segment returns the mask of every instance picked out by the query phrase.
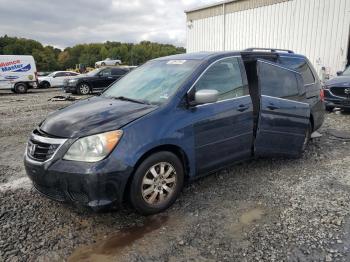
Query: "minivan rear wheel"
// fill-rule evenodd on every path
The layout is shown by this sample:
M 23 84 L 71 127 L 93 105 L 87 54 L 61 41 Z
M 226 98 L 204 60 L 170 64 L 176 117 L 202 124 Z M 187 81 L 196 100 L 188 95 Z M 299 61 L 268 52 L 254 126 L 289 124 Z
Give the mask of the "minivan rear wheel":
M 129 198 L 132 205 L 140 214 L 149 215 L 162 212 L 173 204 L 177 198 L 183 186 L 184 174 L 183 165 L 177 156 L 170 152 L 162 151 L 163 152 L 158 152 L 150 156 L 143 161 L 137 169 L 132 180 L 129 192 Z

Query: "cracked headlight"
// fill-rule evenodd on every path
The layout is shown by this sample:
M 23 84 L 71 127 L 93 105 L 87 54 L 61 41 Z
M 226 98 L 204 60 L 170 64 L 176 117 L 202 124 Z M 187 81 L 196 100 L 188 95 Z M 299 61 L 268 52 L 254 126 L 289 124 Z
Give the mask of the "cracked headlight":
M 123 133 L 122 129 L 114 131 L 103 133 L 82 138 L 79 139 L 72 144 L 69 149 L 64 156 L 63 159 L 68 160 L 74 161 L 91 162 L 96 162 L 101 160 L 105 158 L 115 147 L 118 143 Z

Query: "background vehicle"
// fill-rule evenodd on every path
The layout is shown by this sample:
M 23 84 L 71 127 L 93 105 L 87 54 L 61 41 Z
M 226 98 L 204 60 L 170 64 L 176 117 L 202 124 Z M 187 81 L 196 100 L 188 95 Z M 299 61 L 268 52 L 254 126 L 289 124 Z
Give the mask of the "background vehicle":
M 350 65 L 342 72 L 337 73 L 338 76 L 326 82 L 325 85 L 324 92 L 325 96 L 326 108 L 328 111 L 332 111 L 336 107 L 346 110 L 350 110 Z
M 111 66 L 120 65 L 122 63 L 121 60 L 117 59 L 113 59 L 107 58 L 105 60 L 96 62 L 95 65 L 95 67 L 107 66 Z
M 52 73 L 53 72 L 37 72 L 37 76 L 40 77 L 48 76 L 48 75 Z
M 65 71 L 56 71 L 44 77 L 38 77 L 39 85 L 39 87 L 43 88 L 58 87 L 63 87 L 64 85 L 64 80 L 69 79 L 70 79 L 75 76 L 79 75 L 79 74 L 75 72 Z
M 131 70 L 127 67 L 109 67 L 107 68 L 102 68 L 96 69 L 86 74 L 83 74 L 73 78 L 65 81 L 64 86 L 64 90 L 71 93 L 75 94 L 86 95 L 92 92 L 96 91 L 100 91 L 104 89 L 124 75 Z
M 153 214 L 168 208 L 177 198 L 185 179 L 191 180 L 238 162 L 257 157 L 285 156 L 290 157 L 300 156 L 308 143 L 311 133 L 321 127 L 324 117 L 324 104 L 322 100 L 320 81 L 304 56 L 289 53 L 244 51 L 240 52 L 211 52 L 177 55 L 153 60 L 136 69 L 112 85 L 100 95 L 76 103 L 52 114 L 32 133 L 25 156 L 25 167 L 36 188 L 41 192 L 57 200 L 73 201 L 96 209 L 123 201 L 127 196 L 134 208 L 143 214 Z M 302 72 L 309 71 L 315 83 L 308 83 L 308 73 L 303 74 L 290 68 L 295 64 L 302 65 Z M 289 68 L 273 61 L 285 61 L 280 58 L 288 59 Z
M 16 93 L 27 93 L 28 88 L 37 87 L 37 75 L 36 66 L 33 56 L 4 55 L 0 55 L 0 89 L 9 89 Z

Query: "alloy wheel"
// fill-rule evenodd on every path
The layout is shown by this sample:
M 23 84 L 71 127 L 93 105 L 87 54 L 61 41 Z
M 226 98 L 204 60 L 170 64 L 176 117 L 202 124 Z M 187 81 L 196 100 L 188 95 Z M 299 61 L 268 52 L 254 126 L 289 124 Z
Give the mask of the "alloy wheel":
M 90 91 L 90 87 L 86 84 L 81 84 L 79 89 L 81 94 L 83 95 L 87 95 Z
M 171 164 L 167 162 L 160 162 L 150 167 L 144 176 L 142 182 L 141 186 L 142 194 L 143 199 L 150 205 L 160 205 L 164 203 L 169 200 L 175 191 L 177 180 L 177 176 L 175 168 Z

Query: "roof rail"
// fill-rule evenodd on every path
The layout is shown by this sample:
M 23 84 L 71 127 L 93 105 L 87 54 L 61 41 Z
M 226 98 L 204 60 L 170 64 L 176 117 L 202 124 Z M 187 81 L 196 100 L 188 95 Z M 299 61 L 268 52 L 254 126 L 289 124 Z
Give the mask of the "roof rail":
M 291 50 L 284 49 L 268 48 L 248 48 L 243 51 L 261 51 L 259 50 L 263 51 L 278 52 L 285 52 L 293 54 L 294 52 Z

